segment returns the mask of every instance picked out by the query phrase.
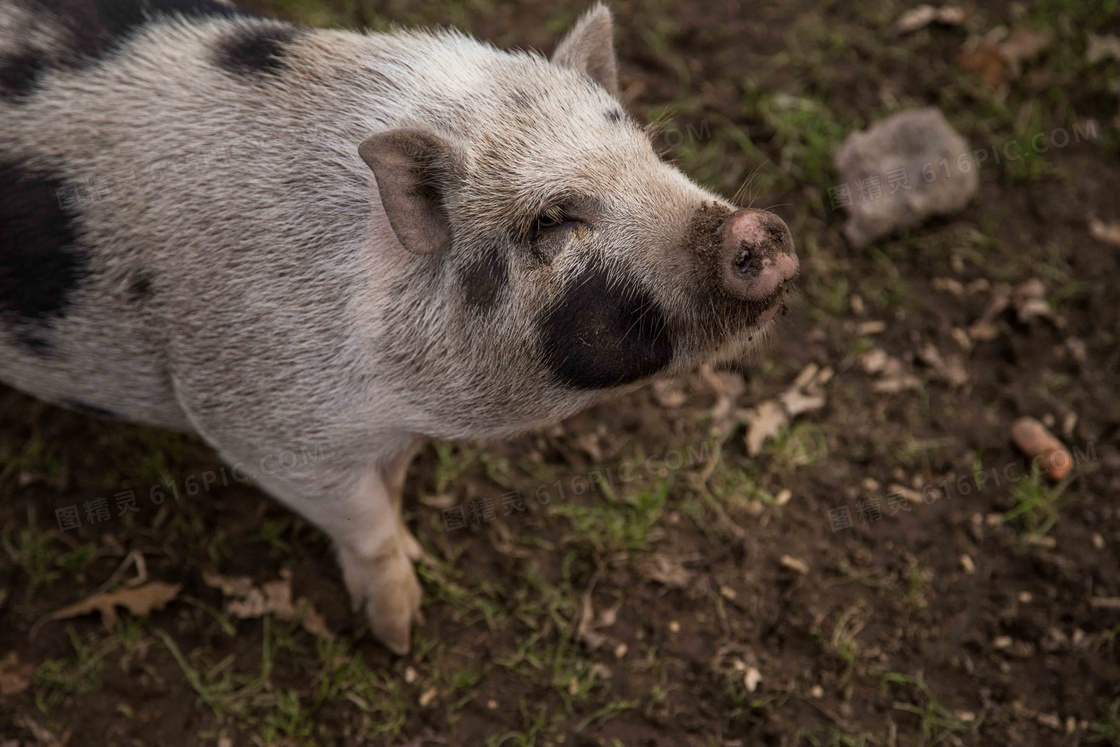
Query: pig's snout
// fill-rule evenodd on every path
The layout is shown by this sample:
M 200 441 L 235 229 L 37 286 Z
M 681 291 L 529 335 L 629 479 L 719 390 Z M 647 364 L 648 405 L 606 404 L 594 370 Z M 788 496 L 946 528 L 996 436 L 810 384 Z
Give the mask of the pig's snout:
M 785 222 L 773 214 L 760 210 L 744 209 L 729 216 L 722 227 L 722 250 L 719 258 L 725 291 L 736 298 L 752 302 L 762 302 L 772 297 L 799 273 L 799 261 L 795 253 L 792 236 Z

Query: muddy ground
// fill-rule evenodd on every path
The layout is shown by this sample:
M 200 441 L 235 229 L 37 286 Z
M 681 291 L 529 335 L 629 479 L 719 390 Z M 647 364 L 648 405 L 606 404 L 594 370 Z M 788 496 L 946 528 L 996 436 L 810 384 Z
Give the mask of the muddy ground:
M 1120 395 L 1119 247 L 1089 221 L 1120 222 L 1117 98 L 1120 59 L 1086 60 L 1091 35 L 1120 34 L 1118 3 L 1062 0 L 968 6 L 965 25 L 935 24 L 901 35 L 893 25 L 908 6 L 892 1 L 614 2 L 625 102 L 640 121 L 659 122 L 665 155 L 703 183 L 731 196 L 753 174 L 749 198 L 786 218 L 798 242 L 804 268 L 800 294 L 763 356 L 742 366 L 640 391 L 538 433 L 499 443 L 433 444 L 414 464 L 407 496 L 408 519 L 434 560 L 422 570 L 426 619 L 407 658 L 394 658 L 373 642 L 352 614 L 326 539 L 307 524 L 224 472 L 212 452 L 193 438 L 86 417 L 0 390 L 0 744 L 773 745 L 1120 745 Z M 845 135 L 897 110 L 938 105 L 975 148 L 1023 155 L 982 164 L 979 195 L 964 212 L 856 251 L 844 242 L 831 150 Z M 258 0 L 254 8 L 315 25 L 451 24 L 505 45 L 549 50 L 580 9 L 557 3 Z M 957 59 L 967 40 L 1001 27 L 1045 32 L 1052 42 L 1019 70 L 964 71 Z M 1060 484 L 1033 474 L 1008 437 L 1011 421 L 1025 414 L 1045 420 L 1071 449 L 1076 466 Z M 96 613 L 52 618 L 53 613 L 102 591 L 151 592 L 171 583 L 164 606 L 145 615 L 122 610 L 110 629 Z M 293 590 L 294 608 L 240 618 L 215 574 Z M 788 423 L 767 421 L 793 387 L 805 409 Z M 1014 294 L 1027 281 L 1042 282 L 1041 307 Z M 105 497 L 109 517 L 90 522 L 84 503 Z M 119 515 L 116 495 L 131 490 L 138 510 Z M 58 520 L 72 506 L 83 526 L 62 532 Z

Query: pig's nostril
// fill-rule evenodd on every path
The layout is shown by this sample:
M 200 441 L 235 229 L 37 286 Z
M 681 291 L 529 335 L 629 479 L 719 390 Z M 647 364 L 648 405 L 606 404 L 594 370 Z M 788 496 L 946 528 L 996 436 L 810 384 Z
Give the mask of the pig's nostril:
M 749 249 L 744 246 L 740 250 L 735 260 L 735 266 L 740 273 L 745 274 L 749 271 L 751 266 L 752 254 Z

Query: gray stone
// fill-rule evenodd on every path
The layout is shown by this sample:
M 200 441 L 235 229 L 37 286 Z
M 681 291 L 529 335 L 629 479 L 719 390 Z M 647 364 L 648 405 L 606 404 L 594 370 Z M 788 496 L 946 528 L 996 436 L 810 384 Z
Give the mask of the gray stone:
M 900 230 L 919 225 L 930 216 L 952 214 L 964 208 L 978 190 L 978 167 L 965 139 L 953 128 L 938 109 L 934 107 L 903 112 L 877 123 L 867 130 L 851 134 L 836 152 L 835 163 L 841 184 L 833 196 L 833 204 L 844 204 L 851 215 L 842 231 L 853 246 L 860 247 Z

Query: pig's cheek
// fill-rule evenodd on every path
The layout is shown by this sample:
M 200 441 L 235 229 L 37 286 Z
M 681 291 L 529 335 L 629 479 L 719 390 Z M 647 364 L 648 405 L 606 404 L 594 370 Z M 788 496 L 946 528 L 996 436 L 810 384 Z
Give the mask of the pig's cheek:
M 611 280 L 600 267 L 591 266 L 567 286 L 566 290 L 543 314 L 539 323 L 543 350 L 552 373 L 564 384 L 581 389 L 598 389 L 630 383 L 657 373 L 672 361 L 673 345 L 663 312 L 652 298 L 635 285 Z

